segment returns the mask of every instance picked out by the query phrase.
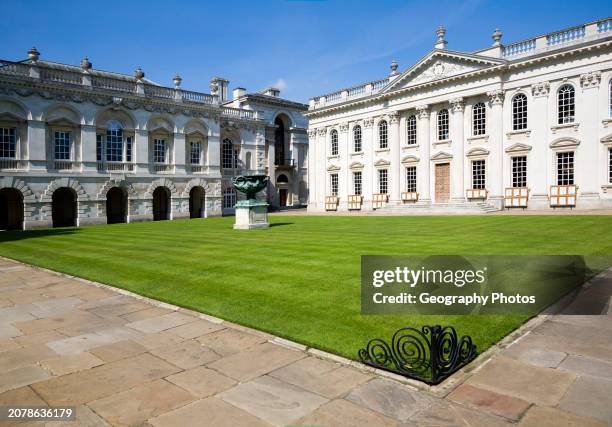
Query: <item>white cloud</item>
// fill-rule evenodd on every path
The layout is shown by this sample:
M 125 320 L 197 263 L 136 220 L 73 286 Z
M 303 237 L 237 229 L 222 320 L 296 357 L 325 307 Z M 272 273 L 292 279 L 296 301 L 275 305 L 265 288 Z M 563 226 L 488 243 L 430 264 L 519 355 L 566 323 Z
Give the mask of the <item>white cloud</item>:
M 282 91 L 283 90 L 287 87 L 287 83 L 284 79 L 280 78 L 275 82 L 271 86 L 276 88 Z

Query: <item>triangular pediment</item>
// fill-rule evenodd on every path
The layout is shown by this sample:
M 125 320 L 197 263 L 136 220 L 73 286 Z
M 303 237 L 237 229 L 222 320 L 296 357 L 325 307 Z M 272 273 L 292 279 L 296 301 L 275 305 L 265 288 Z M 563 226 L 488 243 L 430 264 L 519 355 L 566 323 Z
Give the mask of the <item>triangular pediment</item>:
M 494 58 L 478 55 L 468 54 L 443 50 L 434 50 L 387 85 L 381 92 L 389 92 L 422 84 L 431 82 L 442 81 L 446 79 L 469 74 L 475 72 L 500 65 L 505 63 L 505 61 Z
M 487 149 L 479 147 L 480 148 L 474 148 L 467 152 L 469 153 L 465 154 L 469 157 L 480 156 L 484 156 L 489 154 L 489 152 Z
M 605 144 L 609 144 L 612 143 L 612 134 L 610 134 L 602 138 L 601 139 L 600 141 Z
M 516 143 L 506 148 L 505 152 L 508 153 L 517 153 L 529 151 L 533 148 L 529 145 L 520 143 Z
M 436 154 L 432 156 L 431 156 L 430 160 L 448 160 L 452 159 L 452 155 L 450 153 L 444 152 L 440 152 Z

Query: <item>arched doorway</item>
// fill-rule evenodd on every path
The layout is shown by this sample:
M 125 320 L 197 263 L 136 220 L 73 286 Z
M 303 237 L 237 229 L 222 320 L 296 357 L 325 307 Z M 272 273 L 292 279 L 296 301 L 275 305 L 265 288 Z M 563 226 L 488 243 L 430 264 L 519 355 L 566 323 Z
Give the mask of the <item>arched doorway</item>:
M 23 198 L 21 192 L 13 188 L 4 188 L 0 190 L 0 230 L 23 230 L 23 221 L 24 211 Z
M 113 187 L 107 192 L 106 199 L 106 208 L 107 222 L 108 224 L 123 223 L 127 222 L 127 199 L 125 191 L 119 187 Z
M 170 190 L 166 187 L 160 186 L 155 189 L 153 193 L 153 217 L 154 221 L 165 220 L 170 220 Z
M 190 218 L 203 218 L 205 215 L 205 192 L 202 186 L 195 186 L 190 190 L 189 203 Z
M 66 187 L 61 187 L 54 191 L 52 197 L 52 215 L 53 227 L 65 227 L 76 226 L 77 214 L 77 199 L 76 194 L 73 189 Z

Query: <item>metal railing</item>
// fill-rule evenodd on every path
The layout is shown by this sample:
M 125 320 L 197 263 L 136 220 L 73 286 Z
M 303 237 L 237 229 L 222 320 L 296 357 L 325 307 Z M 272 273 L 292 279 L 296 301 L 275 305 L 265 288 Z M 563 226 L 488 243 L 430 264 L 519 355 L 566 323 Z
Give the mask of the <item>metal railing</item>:
M 97 163 L 97 170 L 100 172 L 123 172 L 130 173 L 134 171 L 134 164 L 130 162 L 121 162 L 103 161 Z

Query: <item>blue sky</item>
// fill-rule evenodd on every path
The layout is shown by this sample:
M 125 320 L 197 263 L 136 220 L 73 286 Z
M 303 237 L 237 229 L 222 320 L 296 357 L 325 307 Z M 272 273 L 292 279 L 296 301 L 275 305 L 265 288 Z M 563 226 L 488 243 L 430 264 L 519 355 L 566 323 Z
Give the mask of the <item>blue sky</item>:
M 388 73 L 391 60 L 396 58 L 402 71 L 432 49 L 435 29 L 441 24 L 446 26 L 450 50 L 470 51 L 490 46 L 492 31 L 499 26 L 506 43 L 612 15 L 612 3 L 605 1 L 568 2 L 455 0 L 419 1 L 234 1 L 194 2 L 144 1 L 14 1 L 0 0 L 0 59 L 23 60 L 28 47 L 36 46 L 44 59 L 76 64 L 87 54 L 96 68 L 132 74 L 134 69 L 141 65 L 148 78 L 167 86 L 176 72 L 182 75 L 184 89 L 207 91 L 211 76 L 217 75 L 230 79 L 230 88 L 241 86 L 252 92 L 273 84 L 281 87 L 283 97 L 305 102 L 313 96 L 363 82 L 384 77 Z

